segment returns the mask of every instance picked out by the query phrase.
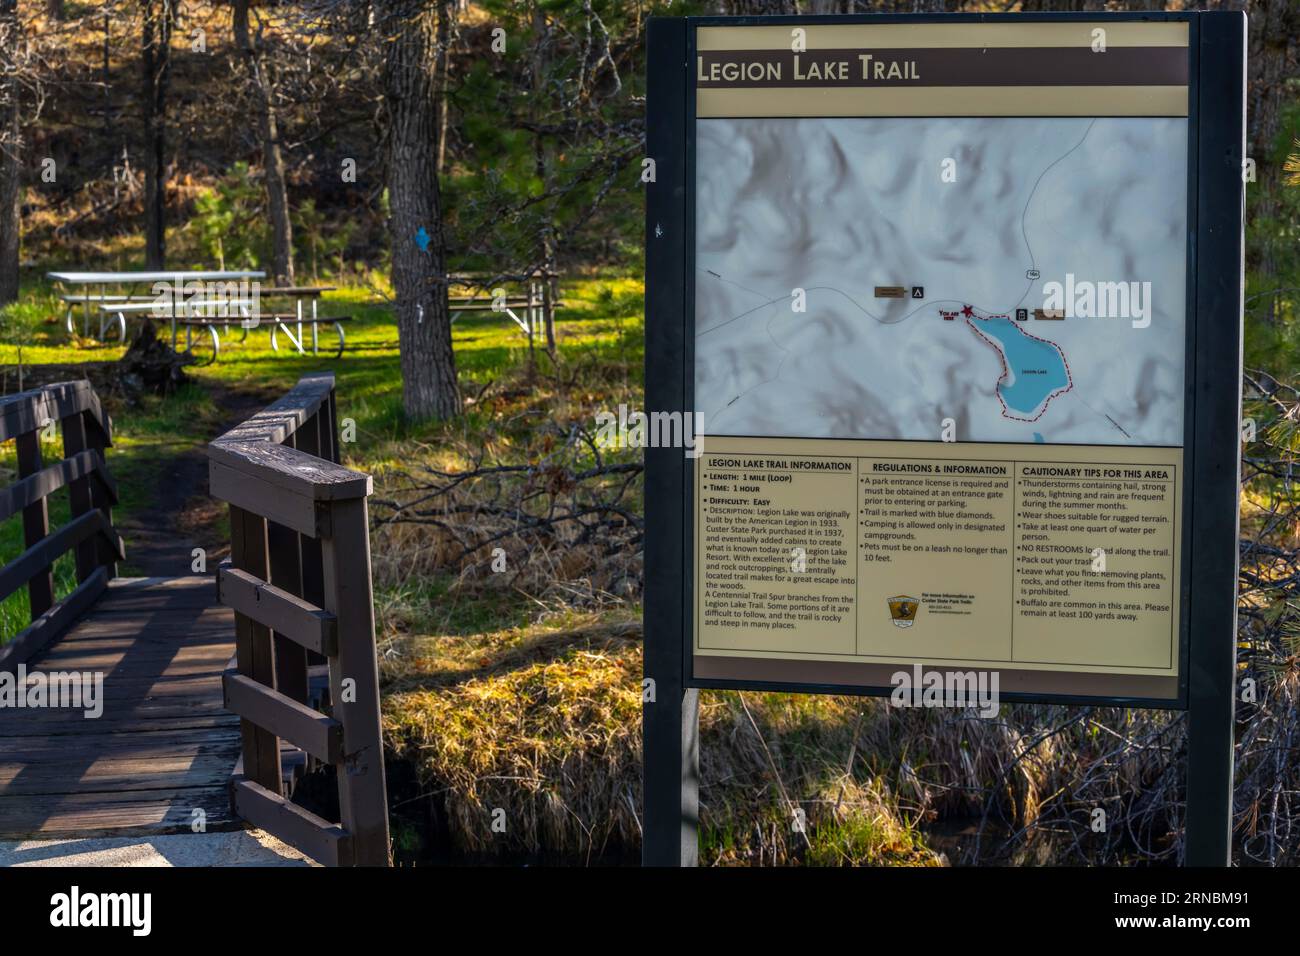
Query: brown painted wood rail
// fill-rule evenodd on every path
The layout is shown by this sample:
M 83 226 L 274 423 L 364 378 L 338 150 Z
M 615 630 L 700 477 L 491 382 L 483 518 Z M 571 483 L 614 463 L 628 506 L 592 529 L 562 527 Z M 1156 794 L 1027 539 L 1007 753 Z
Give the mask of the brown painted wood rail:
M 303 377 L 289 393 L 208 445 L 210 488 L 213 496 L 229 503 L 232 549 L 218 573 L 219 600 L 236 612 L 236 666 L 223 678 L 226 707 L 241 717 L 242 761 L 231 781 L 234 812 L 326 865 L 387 865 L 389 861 L 389 833 L 381 735 L 367 509 L 371 478 L 339 464 L 338 427 L 333 374 L 319 373 Z M 293 776 L 284 771 L 290 762 L 334 764 L 337 772 L 340 822 L 330 822 L 291 801 Z M 328 662 L 329 688 L 324 714 L 309 705 L 309 663 L 321 657 Z
M 0 398 L 0 442 L 15 441 L 19 480 L 0 491 L 0 522 L 21 511 L 25 550 L 0 569 L 0 600 L 27 586 L 32 623 L 0 649 L 0 671 L 12 671 L 68 628 L 104 591 L 124 553 L 122 542 L 112 525 L 112 507 L 117 501 L 116 487 L 105 462 L 104 449 L 111 445 L 111 424 L 88 380 L 51 385 Z M 55 601 L 53 563 L 69 550 L 75 551 L 76 588 L 60 600 Z M 69 491 L 71 521 L 52 533 L 50 529 L 48 498 L 65 487 Z M 63 458 L 47 466 L 42 457 L 41 435 L 52 437 L 56 427 L 62 434 Z

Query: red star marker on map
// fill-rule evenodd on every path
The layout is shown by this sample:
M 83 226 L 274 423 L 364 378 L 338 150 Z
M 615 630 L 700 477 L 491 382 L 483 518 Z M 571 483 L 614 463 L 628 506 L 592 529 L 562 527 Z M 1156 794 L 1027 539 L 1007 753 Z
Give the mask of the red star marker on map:
M 964 305 L 961 311 L 963 316 L 969 317 L 973 317 L 973 308 L 968 305 Z

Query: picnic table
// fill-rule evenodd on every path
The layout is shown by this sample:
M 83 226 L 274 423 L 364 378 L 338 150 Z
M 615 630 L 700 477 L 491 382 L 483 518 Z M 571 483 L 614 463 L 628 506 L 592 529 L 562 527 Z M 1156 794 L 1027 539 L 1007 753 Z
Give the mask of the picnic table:
M 278 333 L 282 332 L 296 348 L 299 354 L 306 354 L 304 326 L 310 326 L 312 341 L 312 354 L 319 354 L 319 324 L 333 324 L 339 339 L 334 358 L 340 357 L 345 347 L 343 323 L 352 317 L 345 315 L 320 316 L 317 305 L 321 295 L 335 287 L 314 286 L 262 287 L 258 285 L 246 290 L 250 295 L 196 294 L 160 300 L 102 302 L 99 306 L 101 312 L 114 318 L 120 326 L 123 340 L 128 316 L 141 313 L 171 318 L 175 348 L 178 328 L 184 328 L 186 350 L 195 353 L 198 364 L 212 364 L 219 356 L 221 345 L 220 331 L 239 327 L 241 334 L 240 343 L 245 340 L 250 329 L 269 323 L 272 351 L 280 352 Z M 264 300 L 287 300 L 293 300 L 293 311 L 264 308 Z M 207 340 L 201 334 L 197 344 L 211 341 L 211 350 L 206 357 L 196 353 L 195 331 L 207 332 Z
M 549 304 L 543 288 L 555 278 L 556 274 L 541 269 L 524 275 L 495 275 L 485 272 L 462 272 L 445 276 L 449 287 L 457 286 L 471 290 L 469 295 L 448 295 L 452 324 L 465 313 L 495 311 L 505 312 L 530 338 L 541 320 L 545 321 L 547 304 L 553 310 L 565 305 L 553 295 Z M 503 282 L 526 284 L 526 293 L 507 294 L 499 299 L 491 295 L 481 296 L 472 290 L 483 288 L 483 282 L 493 278 Z M 525 309 L 525 319 L 521 319 L 514 313 L 513 308 Z
M 61 296 L 68 305 L 66 321 L 70 333 L 74 331 L 72 317 L 77 304 L 84 305 L 83 336 L 89 337 L 91 302 L 101 305 L 120 303 L 152 302 L 157 299 L 157 295 L 134 291 L 140 285 L 168 282 L 173 290 L 180 290 L 183 295 L 186 284 L 193 282 L 222 282 L 261 279 L 265 277 L 265 272 L 252 270 L 167 270 L 163 271 L 48 272 L 46 277 L 65 286 L 81 287 L 87 290 L 80 294 L 68 293 Z M 101 309 L 99 336 L 101 341 L 110 316 Z M 176 343 L 177 315 L 173 309 L 172 320 L 172 344 Z M 125 316 L 119 313 L 118 318 L 121 323 L 120 336 L 125 339 Z M 108 294 L 109 288 L 126 288 L 128 292 Z M 94 295 L 88 290 L 98 287 L 98 294 Z M 180 297 L 173 295 L 171 299 L 174 303 Z
M 282 331 L 297 349 L 300 354 L 306 354 L 304 343 L 304 325 L 310 325 L 312 340 L 312 354 L 318 354 L 319 345 L 318 328 L 321 323 L 329 323 L 334 326 L 339 340 L 336 358 L 342 355 L 345 344 L 345 335 L 342 322 L 351 320 L 349 315 L 321 317 L 318 313 L 318 303 L 323 293 L 337 291 L 335 286 L 288 286 L 261 289 L 262 298 L 293 299 L 294 311 L 289 313 L 272 311 L 262 318 L 269 318 L 271 322 L 271 346 L 274 352 L 280 350 L 276 331 Z M 290 328 L 291 324 L 296 325 L 297 334 Z

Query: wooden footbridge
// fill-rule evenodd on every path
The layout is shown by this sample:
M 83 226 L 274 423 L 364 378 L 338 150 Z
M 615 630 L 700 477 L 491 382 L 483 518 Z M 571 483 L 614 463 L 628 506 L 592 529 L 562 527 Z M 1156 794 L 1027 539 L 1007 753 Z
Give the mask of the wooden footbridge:
M 0 568 L 0 601 L 26 586 L 32 623 L 0 649 L 0 840 L 206 832 L 256 825 L 327 865 L 388 865 L 389 853 L 367 521 L 371 477 L 340 465 L 333 375 L 307 375 L 287 395 L 208 445 L 210 493 L 229 504 L 231 555 L 211 577 L 127 578 L 116 576 L 125 549 L 111 522 L 117 491 L 103 453 L 111 442 L 111 423 L 88 381 L 54 385 L 0 399 L 0 442 L 16 442 L 18 480 L 0 491 L 0 522 L 21 514 L 26 549 Z M 332 773 L 337 783 L 337 820 L 295 802 L 299 781 Z M 75 562 L 75 588 L 58 598 L 52 565 L 70 551 Z M 51 532 L 48 501 L 66 488 L 72 518 Z M 63 458 L 45 465 L 41 442 L 57 430 L 62 432 Z

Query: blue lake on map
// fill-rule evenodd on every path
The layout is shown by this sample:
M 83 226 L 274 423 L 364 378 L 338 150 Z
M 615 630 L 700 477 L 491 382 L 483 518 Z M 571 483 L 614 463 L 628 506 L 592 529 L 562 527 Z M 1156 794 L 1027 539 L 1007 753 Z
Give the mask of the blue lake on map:
M 1055 344 L 1029 336 L 1008 318 L 993 317 L 977 320 L 973 327 L 994 341 L 1002 353 L 1011 372 L 1012 381 L 998 385 L 999 394 L 1010 410 L 1024 414 L 1036 413 L 1045 400 L 1055 392 L 1068 386 L 1070 381 L 1062 353 Z

